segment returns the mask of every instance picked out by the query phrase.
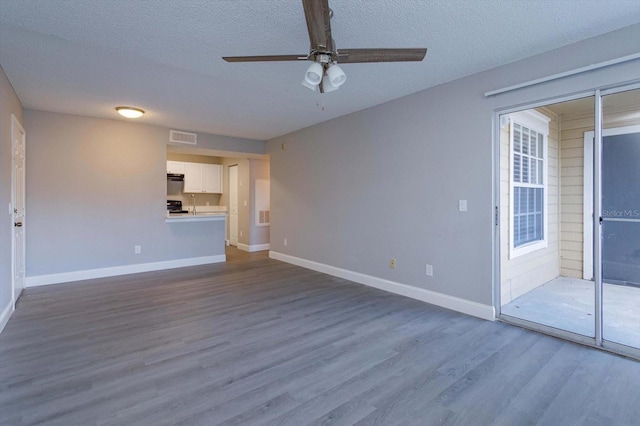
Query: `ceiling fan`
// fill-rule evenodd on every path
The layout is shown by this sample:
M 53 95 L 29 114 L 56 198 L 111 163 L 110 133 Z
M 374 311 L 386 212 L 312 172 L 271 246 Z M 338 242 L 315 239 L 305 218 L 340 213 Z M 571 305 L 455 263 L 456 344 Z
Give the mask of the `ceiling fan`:
M 337 64 L 379 62 L 422 61 L 426 54 L 427 48 L 409 48 L 391 49 L 387 48 L 337 49 L 331 34 L 330 20 L 334 12 L 329 8 L 328 0 L 302 0 L 310 41 L 310 52 L 304 55 L 228 56 L 222 58 L 228 62 L 286 61 L 309 60 L 313 62 L 305 73 L 302 85 L 314 91 L 318 90 L 323 93 L 335 90 L 346 81 L 346 75 Z

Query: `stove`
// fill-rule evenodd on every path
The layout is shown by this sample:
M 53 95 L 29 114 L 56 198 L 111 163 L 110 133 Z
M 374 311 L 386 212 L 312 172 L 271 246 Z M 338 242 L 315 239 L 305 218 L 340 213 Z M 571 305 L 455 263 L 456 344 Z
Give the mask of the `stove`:
M 183 209 L 182 205 L 182 201 L 178 200 L 167 200 L 167 210 L 169 214 L 183 214 L 188 213 L 188 211 Z

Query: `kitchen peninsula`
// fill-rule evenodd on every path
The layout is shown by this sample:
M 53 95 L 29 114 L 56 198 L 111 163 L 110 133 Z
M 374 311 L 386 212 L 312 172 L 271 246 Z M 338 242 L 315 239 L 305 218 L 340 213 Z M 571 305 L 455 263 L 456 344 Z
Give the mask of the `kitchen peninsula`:
M 165 217 L 166 230 L 187 254 L 190 250 L 194 255 L 184 257 L 190 258 L 187 266 L 200 264 L 222 262 L 226 261 L 225 248 L 227 239 L 226 232 L 227 215 L 225 206 L 197 206 L 196 214 L 188 210 L 184 213 L 167 213 Z
M 169 223 L 178 222 L 184 222 L 207 221 L 226 221 L 227 216 L 226 212 L 219 212 L 196 212 L 195 214 L 191 212 L 187 213 L 175 214 L 169 214 L 165 220 L 165 221 Z

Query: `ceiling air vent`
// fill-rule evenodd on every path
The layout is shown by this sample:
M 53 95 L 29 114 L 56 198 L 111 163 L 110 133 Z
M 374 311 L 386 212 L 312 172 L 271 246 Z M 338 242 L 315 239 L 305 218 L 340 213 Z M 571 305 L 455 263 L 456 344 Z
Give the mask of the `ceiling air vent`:
M 180 131 L 170 130 L 170 142 L 177 143 L 195 145 L 197 144 L 197 134 Z

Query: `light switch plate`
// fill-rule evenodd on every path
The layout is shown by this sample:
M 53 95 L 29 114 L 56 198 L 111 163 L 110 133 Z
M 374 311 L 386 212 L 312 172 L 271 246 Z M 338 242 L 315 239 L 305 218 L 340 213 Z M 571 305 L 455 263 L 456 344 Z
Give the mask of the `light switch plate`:
M 467 200 L 459 200 L 459 211 L 462 212 L 466 212 L 467 210 Z

